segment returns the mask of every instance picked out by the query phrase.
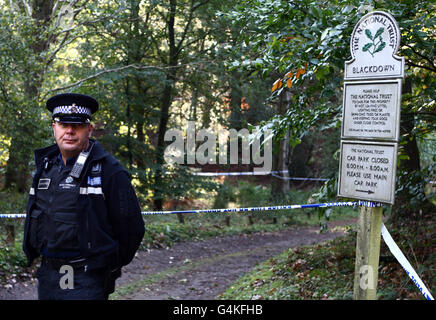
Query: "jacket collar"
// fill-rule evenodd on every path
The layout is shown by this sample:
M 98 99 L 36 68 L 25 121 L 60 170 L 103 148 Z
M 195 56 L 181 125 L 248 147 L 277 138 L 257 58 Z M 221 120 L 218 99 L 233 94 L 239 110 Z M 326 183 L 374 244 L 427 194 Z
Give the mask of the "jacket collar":
M 57 144 L 53 144 L 53 145 L 47 147 L 36 149 L 34 153 L 35 155 L 35 162 L 37 166 L 41 165 L 42 161 L 46 158 L 50 159 L 57 155 L 60 151 L 58 146 Z M 91 143 L 94 143 L 89 159 L 89 161 L 99 160 L 107 156 L 109 152 L 105 151 L 99 142 L 93 139 L 89 139 Z

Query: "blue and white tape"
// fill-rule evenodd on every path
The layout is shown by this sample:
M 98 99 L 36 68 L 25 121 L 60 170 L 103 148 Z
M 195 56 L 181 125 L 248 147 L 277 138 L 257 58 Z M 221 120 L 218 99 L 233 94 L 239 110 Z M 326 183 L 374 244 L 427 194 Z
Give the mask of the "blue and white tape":
M 271 173 L 272 176 L 279 179 L 284 180 L 302 181 L 327 181 L 330 179 L 320 178 L 300 177 L 287 177 L 278 175 L 274 173 Z
M 350 206 L 358 205 L 360 202 L 337 202 L 333 203 L 310 204 L 296 205 L 290 205 L 272 206 L 258 207 L 236 208 L 212 209 L 184 210 L 168 211 L 147 211 L 141 213 L 144 215 L 161 215 L 166 214 L 201 213 L 217 213 L 240 212 L 267 211 L 278 210 L 300 209 L 307 208 L 333 207 Z
M 359 206 L 372 207 L 379 207 L 383 206 L 383 203 L 374 202 L 368 201 L 359 200 L 358 203 Z
M 25 218 L 26 216 L 26 214 L 24 213 L 22 214 L 0 214 L 0 218 Z
M 283 173 L 288 172 L 288 170 L 284 170 L 282 171 L 263 171 L 243 172 L 194 172 L 191 174 L 198 176 L 212 177 L 217 176 L 234 176 L 255 175 L 266 175 L 278 173 Z
M 300 209 L 307 208 L 337 207 L 350 206 L 381 206 L 382 204 L 366 201 L 359 201 L 355 202 L 338 202 L 315 204 L 292 205 L 270 206 L 258 207 L 236 208 L 212 209 L 179 210 L 173 211 L 143 211 L 141 215 L 159 215 L 168 214 L 191 213 L 217 213 L 240 212 L 267 211 L 278 210 Z M 0 218 L 25 218 L 27 214 L 0 214 Z
M 384 224 L 382 224 L 381 233 L 384 240 L 386 244 L 392 253 L 403 268 L 411 279 L 415 284 L 427 300 L 434 300 L 434 299 L 430 292 L 422 281 L 409 262 L 402 252 L 396 244 L 389 233 Z
M 307 181 L 327 181 L 330 179 L 321 178 L 299 177 L 285 177 L 277 174 L 287 173 L 290 171 L 286 170 L 283 170 L 281 171 L 265 171 L 243 172 L 194 172 L 191 174 L 198 176 L 208 177 L 225 176 L 241 176 L 264 175 L 270 175 L 277 178 L 284 180 Z

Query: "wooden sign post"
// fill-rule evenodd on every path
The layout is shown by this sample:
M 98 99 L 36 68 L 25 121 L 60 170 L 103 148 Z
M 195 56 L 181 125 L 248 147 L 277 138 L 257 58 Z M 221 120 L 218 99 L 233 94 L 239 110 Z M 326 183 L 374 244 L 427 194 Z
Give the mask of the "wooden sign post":
M 352 60 L 345 62 L 343 113 L 341 136 L 341 154 L 338 187 L 338 196 L 370 201 L 359 208 L 354 284 L 354 300 L 376 300 L 382 219 L 382 203 L 394 204 L 397 155 L 399 132 L 401 96 L 401 85 L 404 74 L 404 58 L 396 55 L 400 41 L 400 30 L 394 18 L 386 12 L 374 11 L 363 16 L 354 28 L 350 44 Z
M 354 279 L 354 292 L 353 296 L 355 300 L 376 300 L 376 291 L 378 279 L 378 273 L 380 245 L 382 218 L 382 207 L 373 208 L 362 206 L 359 207 L 358 226 L 356 245 L 355 276 Z

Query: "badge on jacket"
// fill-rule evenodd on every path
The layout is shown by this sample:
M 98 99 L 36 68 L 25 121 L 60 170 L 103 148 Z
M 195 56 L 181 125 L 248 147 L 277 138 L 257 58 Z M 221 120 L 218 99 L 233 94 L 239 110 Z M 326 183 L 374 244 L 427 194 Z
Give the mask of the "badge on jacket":
M 101 184 L 101 177 L 97 176 L 98 177 L 89 177 L 88 175 L 88 185 L 93 186 L 100 186 Z
M 96 163 L 92 168 L 91 171 L 93 174 L 98 173 L 102 172 L 101 171 L 101 163 L 100 162 Z
M 63 189 L 70 189 L 76 187 L 76 183 L 71 183 L 75 181 L 74 180 L 71 176 L 68 176 L 63 183 L 59 183 L 59 187 L 61 187 Z
M 38 187 L 37 187 L 38 189 L 47 190 L 49 187 L 51 179 L 47 178 L 41 178 L 38 183 Z

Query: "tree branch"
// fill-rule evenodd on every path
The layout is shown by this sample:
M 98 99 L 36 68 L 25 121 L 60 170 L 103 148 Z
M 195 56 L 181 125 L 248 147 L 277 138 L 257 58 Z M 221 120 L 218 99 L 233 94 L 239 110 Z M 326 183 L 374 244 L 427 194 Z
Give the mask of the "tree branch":
M 406 60 L 406 63 L 411 66 L 420 68 L 431 71 L 432 72 L 436 72 L 436 68 L 432 68 L 428 66 L 424 65 L 422 65 L 415 63 L 410 60 Z
M 405 45 L 405 47 L 409 48 L 411 50 L 418 56 L 425 60 L 429 63 L 431 67 L 422 66 L 417 64 L 414 64 L 414 66 L 426 69 L 431 71 L 436 72 L 436 66 L 434 63 L 429 57 L 425 56 L 420 53 L 413 47 L 409 45 Z M 412 62 L 409 63 L 412 64 Z
M 53 6 L 51 16 L 55 16 L 54 15 L 58 7 L 59 3 L 61 0 L 57 0 Z
M 26 0 L 22 0 L 23 3 L 27 12 L 28 16 L 31 17 L 32 15 L 32 9 L 28 2 Z
M 128 69 L 143 70 L 157 70 L 162 71 L 174 68 L 179 68 L 190 65 L 205 64 L 210 63 L 210 61 L 198 61 L 193 63 L 175 66 L 167 66 L 163 67 L 157 66 L 152 66 L 133 64 L 128 65 L 100 71 L 94 74 L 77 81 L 71 84 L 53 89 L 48 91 L 41 99 L 46 99 L 47 95 L 53 92 L 69 89 L 73 87 L 78 86 L 87 81 L 100 77 L 101 75 L 113 72 L 118 72 L 123 71 Z
M 80 85 L 85 82 L 95 78 L 97 78 L 104 74 L 114 72 L 119 72 L 130 68 L 138 70 L 142 70 L 153 69 L 162 70 L 165 68 L 153 66 L 144 66 L 135 64 L 131 64 L 129 65 L 128 65 L 111 69 L 105 69 L 87 77 L 77 81 L 69 85 L 64 86 L 49 90 L 49 92 L 44 95 L 44 98 L 50 93 L 63 90 L 69 89 L 76 86 Z
M 88 32 L 90 33 L 81 34 L 74 37 L 72 37 L 68 38 L 67 34 L 63 39 L 59 45 L 52 53 L 50 57 L 46 60 L 48 62 L 45 64 L 50 65 L 56 57 L 57 53 L 63 48 L 76 40 L 76 39 L 84 37 L 89 34 L 92 34 L 92 32 Z
M 191 6 L 189 14 L 189 17 L 184 29 L 182 36 L 176 48 L 176 51 L 177 55 L 179 54 L 182 49 L 182 46 L 188 32 L 190 26 L 193 19 L 194 12 L 200 7 L 208 3 L 210 1 L 206 0 L 205 1 L 195 4 L 194 5 L 194 0 L 191 1 Z

